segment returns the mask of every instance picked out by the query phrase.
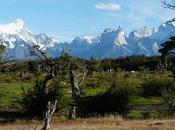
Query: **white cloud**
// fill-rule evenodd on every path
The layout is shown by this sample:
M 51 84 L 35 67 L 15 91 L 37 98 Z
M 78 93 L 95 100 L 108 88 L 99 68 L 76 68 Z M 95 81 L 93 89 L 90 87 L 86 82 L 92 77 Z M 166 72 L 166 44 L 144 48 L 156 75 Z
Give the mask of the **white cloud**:
M 161 4 L 161 0 L 154 0 L 156 1 L 150 0 L 145 1 L 141 0 L 125 0 L 125 3 L 121 3 L 122 7 L 122 10 L 118 13 L 112 12 L 104 14 L 106 15 L 106 22 L 107 22 L 124 25 L 125 27 L 123 28 L 129 29 L 127 30 L 139 28 L 145 26 L 154 27 L 158 27 L 160 24 L 165 22 L 175 17 L 175 14 L 173 10 L 170 10 L 162 7 Z
M 100 2 L 101 3 L 97 3 L 95 6 L 96 9 L 102 10 L 115 11 L 119 11 L 121 7 L 119 4 L 111 3 L 104 3 Z

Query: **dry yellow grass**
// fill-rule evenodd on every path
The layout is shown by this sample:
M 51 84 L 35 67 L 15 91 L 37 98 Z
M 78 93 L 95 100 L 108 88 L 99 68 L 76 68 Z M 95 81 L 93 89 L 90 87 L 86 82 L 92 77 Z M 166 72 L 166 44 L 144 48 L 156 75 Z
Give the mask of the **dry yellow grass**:
M 57 122 L 53 122 L 52 125 L 52 129 L 50 130 L 175 130 L 175 121 L 174 119 L 160 120 L 123 120 L 120 118 L 100 118 L 98 119 L 93 118 L 89 119 L 81 119 L 73 121 Z M 16 124 L 6 124 L 0 125 L 0 130 L 40 130 L 42 126 L 42 123 L 28 124 L 21 124 L 14 123 Z

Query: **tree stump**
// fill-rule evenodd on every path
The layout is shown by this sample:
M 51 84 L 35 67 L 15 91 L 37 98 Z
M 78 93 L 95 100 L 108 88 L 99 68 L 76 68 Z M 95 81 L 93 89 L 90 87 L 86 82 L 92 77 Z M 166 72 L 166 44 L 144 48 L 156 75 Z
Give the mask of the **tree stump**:
M 72 106 L 69 112 L 69 119 L 76 119 L 76 107 L 74 106 Z

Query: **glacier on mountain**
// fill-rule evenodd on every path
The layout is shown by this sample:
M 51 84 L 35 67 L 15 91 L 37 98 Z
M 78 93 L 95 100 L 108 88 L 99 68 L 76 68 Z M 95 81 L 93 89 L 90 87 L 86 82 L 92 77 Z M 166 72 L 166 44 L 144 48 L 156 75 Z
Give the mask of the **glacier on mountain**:
M 167 22 L 163 24 L 157 29 L 150 29 L 147 27 L 143 27 L 142 29 L 133 31 L 127 36 L 121 26 L 115 29 L 106 29 L 100 34 L 96 36 L 91 37 L 86 35 L 77 37 L 70 43 L 66 42 L 58 42 L 52 37 L 50 37 L 45 34 L 35 34 L 30 31 L 26 29 L 23 20 L 18 19 L 10 24 L 0 25 L 0 41 L 6 48 L 7 53 L 11 60 L 17 59 L 18 60 L 31 59 L 30 51 L 31 47 L 36 45 L 40 46 L 40 48 L 51 56 L 56 57 L 60 56 L 62 50 L 66 48 L 71 50 L 71 54 L 74 56 L 84 58 L 96 57 L 101 58 L 112 58 L 133 55 L 144 55 L 148 56 L 155 55 L 159 55 L 158 51 L 162 43 L 170 39 L 170 37 L 175 36 L 175 22 Z

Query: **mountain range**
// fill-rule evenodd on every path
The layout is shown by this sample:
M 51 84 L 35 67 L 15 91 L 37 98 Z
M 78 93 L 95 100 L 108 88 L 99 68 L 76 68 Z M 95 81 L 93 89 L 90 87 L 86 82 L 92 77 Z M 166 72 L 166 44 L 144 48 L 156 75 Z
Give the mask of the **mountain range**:
M 86 35 L 77 37 L 71 42 L 59 42 L 52 37 L 48 36 L 45 34 L 35 34 L 30 31 L 26 28 L 24 23 L 22 19 L 18 19 L 10 24 L 0 25 L 0 42 L 6 47 L 6 51 L 11 60 L 18 60 L 31 59 L 32 57 L 30 53 L 31 46 L 39 45 L 41 50 L 48 53 L 47 54 L 53 57 L 57 57 L 61 55 L 62 50 L 66 48 L 71 50 L 71 55 L 82 58 L 88 58 L 92 57 L 103 58 L 111 58 L 122 57 L 132 55 L 147 55 L 145 56 L 159 55 L 158 51 L 161 46 L 161 44 L 170 39 L 170 37 L 175 36 L 175 21 L 167 22 L 161 25 L 156 29 L 151 29 L 147 27 L 143 27 L 142 29 L 138 30 L 131 31 L 127 37 L 126 32 L 120 27 L 113 29 L 105 29 L 102 33 L 98 35 L 93 37 L 85 36 Z

